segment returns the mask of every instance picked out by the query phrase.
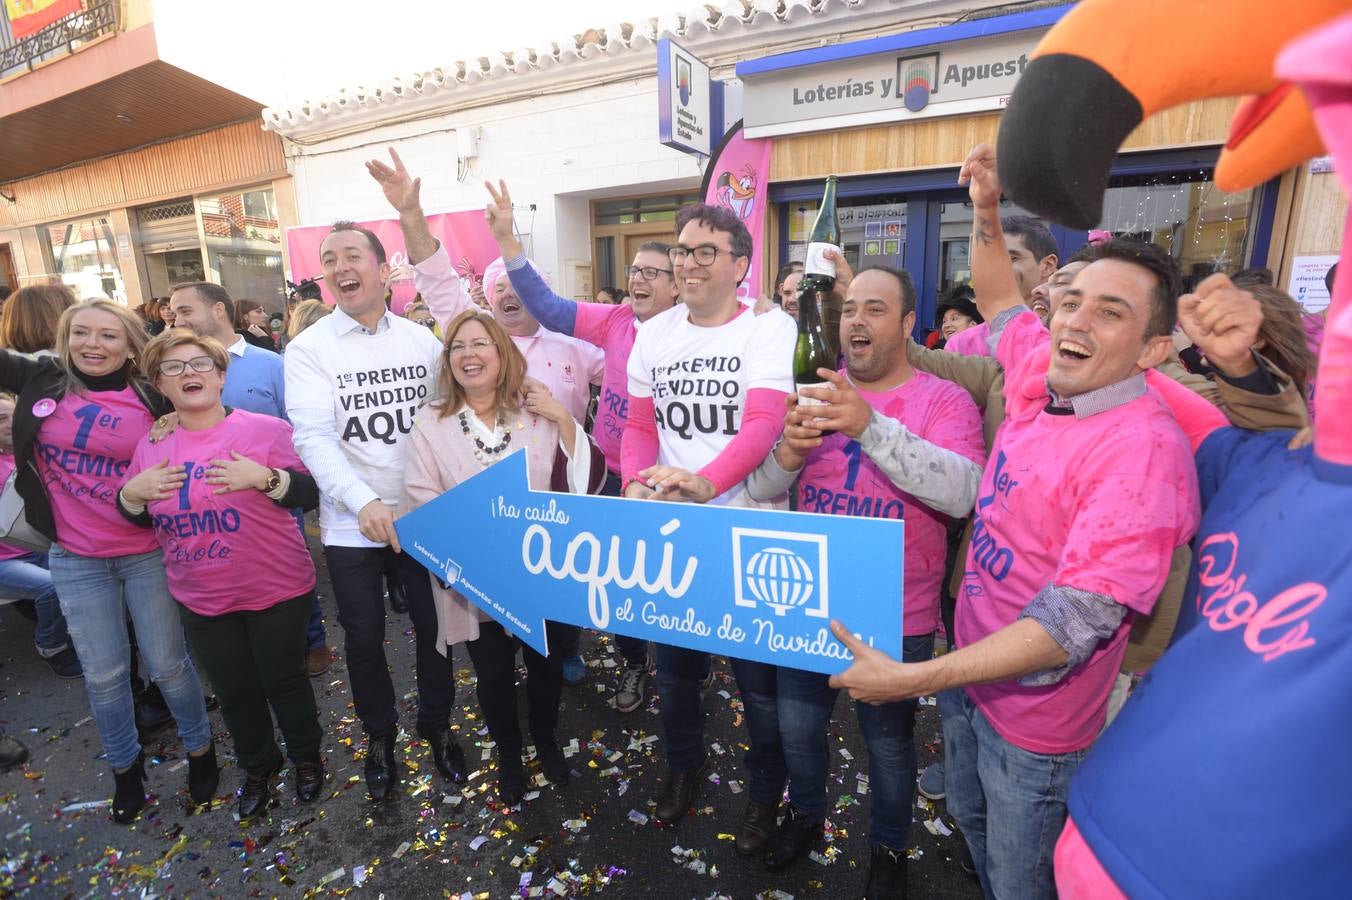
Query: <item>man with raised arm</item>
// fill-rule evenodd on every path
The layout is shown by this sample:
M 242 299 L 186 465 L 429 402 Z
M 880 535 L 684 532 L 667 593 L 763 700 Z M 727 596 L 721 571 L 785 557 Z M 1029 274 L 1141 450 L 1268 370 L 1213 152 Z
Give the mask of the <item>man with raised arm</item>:
M 1199 517 L 1197 478 L 1188 442 L 1161 396 L 1146 383 L 1145 372 L 1168 355 L 1180 277 L 1170 257 L 1151 245 L 1108 246 L 1078 274 L 1051 319 L 1050 332 L 1024 304 L 1002 242 L 994 152 L 982 144 L 970 153 L 959 177 L 969 183 L 974 212 L 972 267 L 977 304 L 988 323 L 996 357 L 1006 372 L 1006 420 L 996 437 L 976 502 L 974 530 L 956 613 L 957 650 L 930 662 L 896 663 L 851 636 L 839 622 L 832 628 L 856 656 L 854 665 L 831 682 L 872 703 L 941 692 L 948 807 L 965 834 L 985 893 L 994 897 L 1055 897 L 1050 855 L 1066 816 L 1066 786 L 1081 758 L 1103 727 L 1108 697 L 1120 664 L 1133 615 L 1149 614 L 1167 576 L 1172 552 L 1195 533 Z
M 557 295 L 530 264 L 515 233 L 511 197 L 504 181 L 497 188 L 486 183 L 491 198 L 488 221 L 500 249 L 513 290 L 531 314 L 547 329 L 586 341 L 604 351 L 605 368 L 593 434 L 607 461 L 608 475 L 602 494 L 620 496 L 620 444 L 628 416 L 629 399 L 627 365 L 640 324 L 673 307 L 679 294 L 668 255 L 670 244 L 650 240 L 640 246 L 628 271 L 629 302 L 623 304 L 581 303 Z M 616 636 L 616 643 L 625 661 L 614 698 L 616 709 L 625 714 L 641 708 L 647 699 L 648 642 L 627 636 Z
M 588 343 L 542 328 L 516 295 L 501 258 L 485 268 L 483 287 L 494 318 L 503 326 L 526 359 L 529 376 L 542 383 L 579 423 L 585 421 L 591 396 L 590 385 L 601 385 L 605 361 L 600 350 Z M 410 264 L 414 271 L 414 284 L 442 328 L 473 303 L 452 263 L 448 250 L 432 235 L 420 201 L 420 179 L 411 177 L 396 150 L 390 147 L 391 164 L 374 159 L 367 162 L 367 170 L 380 185 L 388 201 L 398 213 Z M 585 670 L 578 651 L 579 628 L 560 624 L 556 633 L 563 637 L 549 652 L 564 655 L 564 680 L 574 685 L 582 680 Z M 496 208 L 489 205 L 485 216 L 491 231 Z
M 744 506 L 760 505 L 749 496 L 745 480 L 771 450 L 782 429 L 784 398 L 792 388 L 792 358 L 797 326 L 779 309 L 757 316 L 737 299 L 737 290 L 750 265 L 753 243 L 744 223 L 731 210 L 694 203 L 677 213 L 678 242 L 668 253 L 684 303 L 650 318 L 638 332 L 628 364 L 629 418 L 620 449 L 625 496 Z M 657 646 L 657 684 L 666 739 L 669 772 L 655 811 L 659 823 L 672 824 L 684 817 L 707 766 L 701 682 L 709 666 L 708 653 L 661 645 Z M 744 761 L 749 773 L 749 802 L 735 836 L 735 848 L 746 856 L 762 850 L 774 825 L 787 774 L 779 736 L 774 665 L 735 659 L 732 664 L 745 709 L 750 742 Z

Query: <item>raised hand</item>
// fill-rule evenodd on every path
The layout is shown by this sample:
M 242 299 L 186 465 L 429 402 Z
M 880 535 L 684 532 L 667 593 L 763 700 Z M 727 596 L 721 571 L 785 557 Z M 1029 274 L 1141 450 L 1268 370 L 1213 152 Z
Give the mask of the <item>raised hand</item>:
M 998 208 L 1001 194 L 1001 188 L 996 167 L 996 157 L 994 149 L 990 145 L 982 143 L 971 149 L 961 168 L 958 179 L 958 184 L 968 186 L 970 199 L 976 209 L 991 209 Z
M 1194 293 L 1182 296 L 1178 302 L 1179 322 L 1187 335 L 1206 357 L 1209 363 L 1230 377 L 1241 377 L 1254 371 L 1257 366 L 1251 353 L 1264 320 L 1261 302 L 1249 292 L 1236 288 L 1225 273 L 1216 273 L 1204 280 Z
M 366 164 L 368 172 L 380 185 L 388 202 L 400 213 L 420 210 L 420 178 L 411 178 L 396 150 L 390 146 L 389 152 L 393 166 L 376 159 L 369 160 Z
M 485 208 L 485 220 L 495 239 L 501 245 L 514 239 L 515 235 L 511 195 L 504 180 L 499 180 L 497 188 L 489 181 L 485 181 L 485 185 L 490 195 L 490 201 Z

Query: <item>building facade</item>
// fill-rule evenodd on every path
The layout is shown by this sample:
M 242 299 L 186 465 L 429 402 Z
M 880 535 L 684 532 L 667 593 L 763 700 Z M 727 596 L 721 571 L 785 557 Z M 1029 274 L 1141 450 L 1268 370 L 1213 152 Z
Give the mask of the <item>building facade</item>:
M 294 195 L 279 137 L 261 130 L 261 104 L 192 74 L 191 58 L 200 48 L 170 46 L 157 32 L 149 0 L 82 0 L 77 11 L 20 40 L 5 30 L 0 85 L 0 280 L 12 288 L 55 279 L 70 285 L 80 297 L 107 296 L 133 306 L 167 295 L 173 283 L 205 279 L 223 284 L 235 297 L 255 299 L 276 311 L 285 306 L 285 227 L 295 224 Z
M 994 141 L 1000 113 L 1033 46 L 1069 5 L 859 0 L 736 4 L 587 31 L 549 45 L 458 62 L 284 109 L 264 110 L 265 127 L 281 135 L 296 185 L 297 216 L 306 225 L 393 215 L 361 164 L 393 144 L 423 182 L 423 204 L 428 213 L 474 209 L 486 202 L 483 179 L 507 179 L 527 249 L 565 294 L 588 299 L 602 286 L 623 283 L 623 269 L 641 240 L 673 236 L 674 209 L 697 196 L 706 158 L 687 156 L 658 143 L 657 39 L 671 36 L 727 86 L 724 122 L 744 117 L 747 135 L 772 141 L 768 216 L 761 251 L 764 294 L 777 266 L 802 254 L 826 174 L 838 174 L 845 251 L 857 265 L 884 262 L 910 269 L 921 291 L 920 323 L 928 326 L 938 293 L 966 277 L 970 211 L 955 178 L 962 158 L 977 141 Z M 1210 180 L 1236 101 L 1225 99 L 1194 103 L 1151 118 L 1129 137 L 1116 163 L 1101 227 L 1167 246 L 1190 278 L 1253 266 L 1270 268 L 1283 288 L 1303 263 L 1337 252 L 1345 204 L 1330 174 L 1306 165 L 1241 196 L 1221 193 Z M 1083 244 L 1086 234 L 1055 228 L 1063 256 Z

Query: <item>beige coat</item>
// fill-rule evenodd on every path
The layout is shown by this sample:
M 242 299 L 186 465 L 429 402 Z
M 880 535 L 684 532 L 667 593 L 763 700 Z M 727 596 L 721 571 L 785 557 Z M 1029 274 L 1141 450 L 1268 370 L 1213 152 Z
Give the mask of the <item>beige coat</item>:
M 437 410 L 429 406 L 423 408 L 414 420 L 406 462 L 405 485 L 400 514 L 406 513 L 434 499 L 469 478 L 483 471 L 485 467 L 475 458 L 473 441 L 463 433 L 458 417 L 454 413 L 439 419 Z M 497 460 L 517 460 L 516 453 L 527 452 L 530 485 L 537 490 L 549 489 L 560 438 L 558 427 L 552 421 L 523 412 L 510 417 L 507 422 L 515 449 Z M 454 590 L 444 589 L 428 572 L 436 602 L 438 622 L 437 648 L 444 656 L 450 644 L 479 639 L 479 623 L 489 620 L 489 616 Z

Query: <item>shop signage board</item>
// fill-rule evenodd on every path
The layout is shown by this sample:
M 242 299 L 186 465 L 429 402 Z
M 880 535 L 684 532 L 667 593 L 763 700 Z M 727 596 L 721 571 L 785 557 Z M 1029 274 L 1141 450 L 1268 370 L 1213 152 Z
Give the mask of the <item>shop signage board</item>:
M 848 667 L 851 654 L 830 634 L 829 621 L 837 618 L 878 649 L 898 659 L 902 649 L 902 521 L 542 492 L 529 490 L 525 452 L 518 452 L 395 522 L 403 550 L 537 651 L 547 653 L 545 619 L 736 657 L 834 675 Z
M 744 84 L 746 130 L 752 138 L 1002 109 L 1045 30 L 1036 30 L 947 45 L 909 49 L 757 74 L 740 74 Z
M 711 148 L 723 137 L 723 85 L 709 77 L 709 67 L 698 58 L 669 38 L 660 38 L 657 45 L 658 62 L 659 140 L 662 144 L 684 152 L 707 157 L 711 155 Z

